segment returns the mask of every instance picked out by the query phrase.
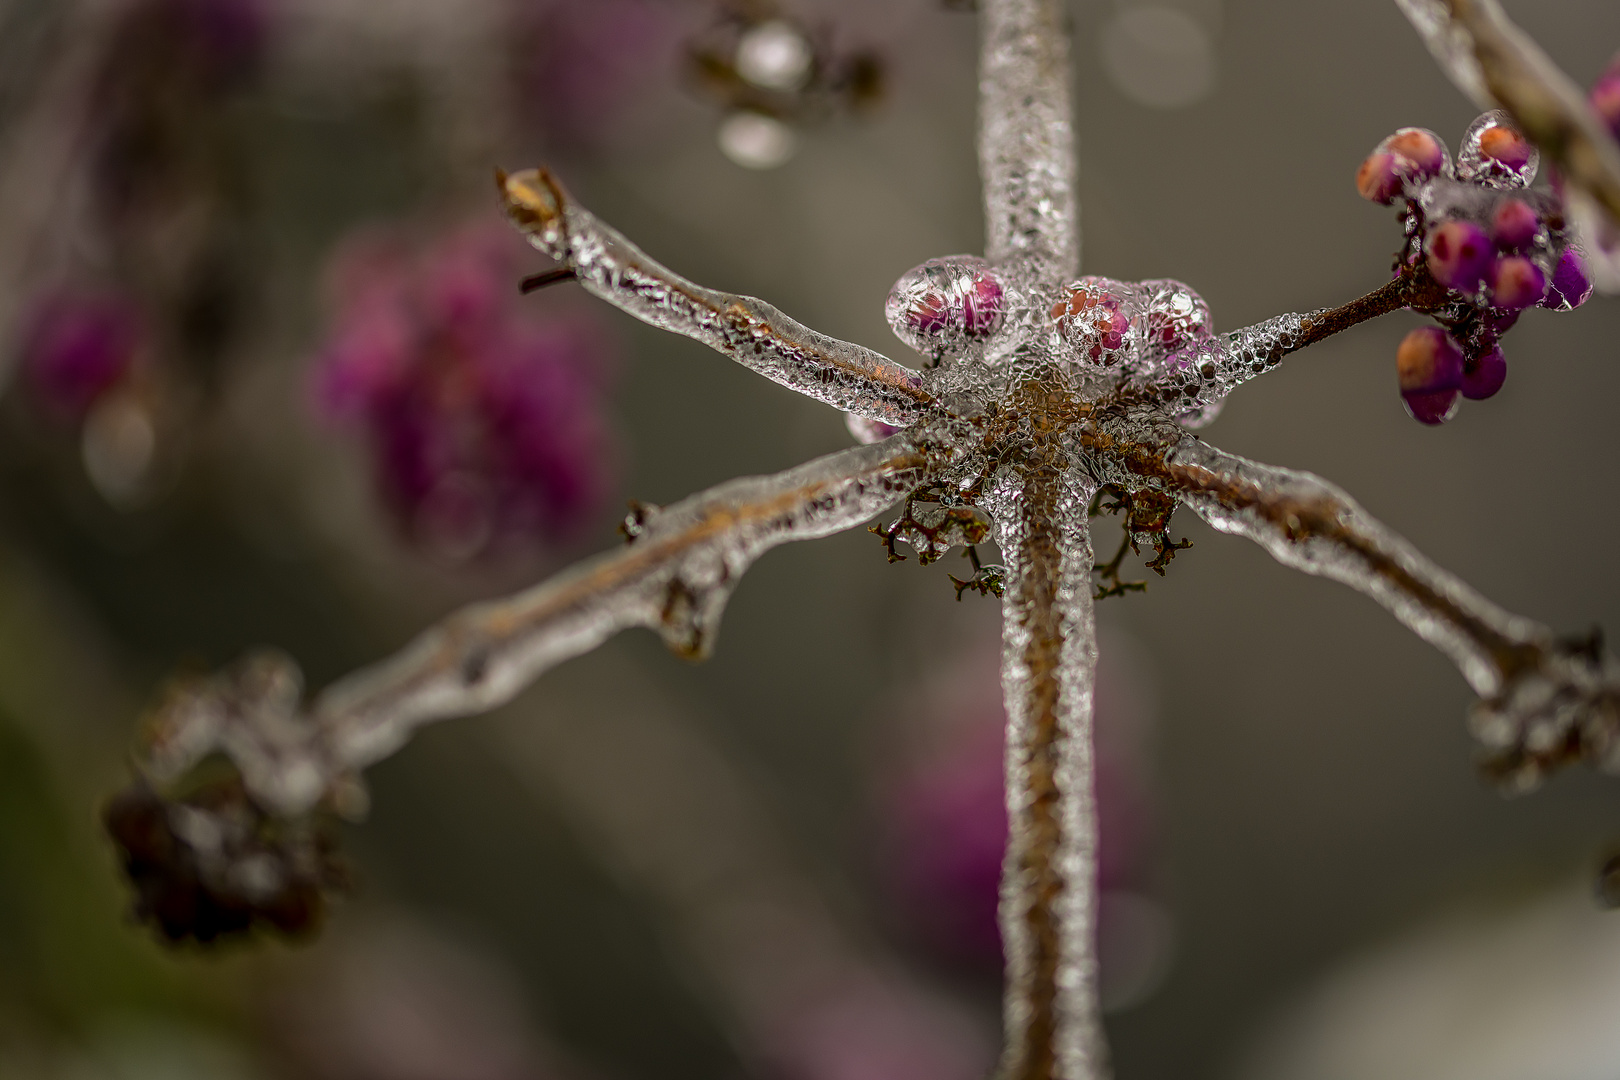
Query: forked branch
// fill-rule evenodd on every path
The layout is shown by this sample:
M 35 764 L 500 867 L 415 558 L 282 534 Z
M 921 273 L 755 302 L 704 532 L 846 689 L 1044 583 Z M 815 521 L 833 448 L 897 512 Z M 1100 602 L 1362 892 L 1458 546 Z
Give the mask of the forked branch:
M 1163 470 L 1172 490 L 1216 529 L 1254 539 L 1286 566 L 1345 583 L 1377 601 L 1414 632 L 1451 658 L 1479 698 L 1470 722 L 1487 755 L 1486 768 L 1512 788 L 1532 787 L 1546 771 L 1581 757 L 1607 771 L 1620 773 L 1620 667 L 1597 640 L 1563 641 L 1538 622 L 1506 612 L 1424 557 L 1409 543 L 1369 515 L 1341 490 L 1311 474 L 1262 465 L 1216 450 L 1191 436 L 1163 456 Z
M 907 427 L 944 411 L 916 373 L 869 349 L 828 337 L 800 324 L 762 300 L 703 288 L 663 267 L 571 199 L 552 176 L 544 170 L 533 170 L 499 178 L 508 214 L 530 243 L 572 271 L 584 288 L 648 324 L 695 339 L 784 386 L 848 412 L 897 427 Z
M 506 701 L 548 669 L 635 625 L 653 628 L 675 651 L 697 658 L 710 649 L 724 605 L 744 572 L 763 552 L 790 541 L 816 538 L 856 526 L 931 478 L 945 465 L 950 452 L 907 432 L 879 444 L 847 450 L 770 477 L 737 479 L 658 511 L 644 512 L 627 547 L 586 561 L 515 597 L 467 607 L 425 633 L 393 658 L 343 679 L 303 706 L 297 668 L 274 654 L 174 693 L 147 727 L 144 773 L 159 786 L 174 782 L 211 754 L 222 753 L 235 763 L 253 800 L 273 813 L 292 817 L 310 808 L 357 771 L 398 750 L 423 723 L 490 710 Z

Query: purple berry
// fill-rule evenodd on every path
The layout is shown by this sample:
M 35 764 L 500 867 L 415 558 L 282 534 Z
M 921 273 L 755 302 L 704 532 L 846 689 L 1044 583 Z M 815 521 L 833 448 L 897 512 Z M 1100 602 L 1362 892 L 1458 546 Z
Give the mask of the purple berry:
M 969 256 L 957 256 L 927 261 L 901 277 L 891 291 L 884 310 L 892 329 L 904 341 L 922 353 L 956 351 L 994 331 L 1004 307 L 1004 288 L 993 270 L 981 259 Z
M 1500 308 L 1521 309 L 1536 305 L 1547 295 L 1547 278 L 1540 268 L 1528 258 L 1514 255 L 1498 259 L 1492 271 L 1490 286 L 1493 305 Z
M 1470 359 L 1465 362 L 1461 386 L 1462 396 L 1470 400 L 1485 400 L 1495 395 L 1504 384 L 1507 372 L 1506 359 L 1500 347 L 1494 347 L 1479 357 Z
M 1453 338 L 1441 328 L 1431 326 L 1414 329 L 1404 338 L 1396 351 L 1400 390 L 1403 395 L 1426 395 L 1455 390 L 1461 387 L 1464 367 L 1462 352 Z
M 1374 153 L 1387 152 L 1395 155 L 1401 159 L 1406 167 L 1408 177 L 1417 180 L 1426 180 L 1441 174 L 1449 166 L 1448 154 L 1443 141 L 1430 130 L 1418 128 L 1402 128 L 1381 143 Z
M 1401 159 L 1389 152 L 1375 152 L 1363 161 L 1356 174 L 1356 187 L 1362 198 L 1379 204 L 1390 206 L 1402 192 L 1403 188 Z
M 1526 247 L 1533 242 L 1540 227 L 1540 218 L 1536 211 L 1523 201 L 1516 198 L 1507 198 L 1499 205 L 1492 216 L 1491 232 L 1497 246 L 1505 250 L 1518 250 Z
M 1403 401 L 1410 415 L 1421 423 L 1432 426 L 1437 426 L 1444 423 L 1454 415 L 1459 401 L 1459 393 L 1455 389 L 1429 394 L 1403 395 Z
M 1525 187 L 1534 179 L 1539 165 L 1539 154 L 1504 111 L 1494 111 L 1483 114 L 1473 122 L 1465 133 L 1460 147 L 1456 170 L 1459 179 L 1498 189 L 1512 189 Z
M 1570 311 L 1581 306 L 1591 296 L 1593 285 L 1582 254 L 1571 245 L 1565 249 L 1554 271 L 1548 292 L 1541 302 L 1541 306 L 1558 311 Z
M 1128 348 L 1136 346 L 1131 317 L 1125 309 L 1130 303 L 1131 286 L 1102 277 L 1086 277 L 1068 287 L 1052 308 L 1050 314 L 1060 334 L 1075 350 L 1080 359 L 1103 366 L 1112 366 L 1124 359 Z
M 1426 249 L 1429 268 L 1435 279 L 1448 288 L 1467 293 L 1475 292 L 1490 270 L 1495 248 L 1483 230 L 1471 222 L 1454 220 L 1443 223 L 1429 233 Z

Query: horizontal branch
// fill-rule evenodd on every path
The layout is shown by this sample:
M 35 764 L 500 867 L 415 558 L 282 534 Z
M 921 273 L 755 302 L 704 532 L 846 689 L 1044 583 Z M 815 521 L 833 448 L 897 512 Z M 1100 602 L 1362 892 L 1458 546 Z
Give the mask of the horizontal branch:
M 1118 404 L 1153 399 L 1179 411 L 1215 404 L 1244 383 L 1276 367 L 1284 357 L 1372 319 L 1406 308 L 1435 314 L 1454 302 L 1455 296 L 1433 278 L 1424 261 L 1402 266 L 1398 276 L 1374 291 L 1338 307 L 1280 315 L 1266 321 L 1199 342 L 1166 359 L 1167 373 L 1163 368 L 1145 373 L 1121 387 Z
M 592 649 L 619 631 L 638 625 L 654 629 L 678 652 L 696 659 L 710 650 L 724 605 L 746 569 L 765 551 L 789 541 L 815 538 L 854 527 L 939 474 L 952 456 L 949 450 L 909 432 L 878 444 L 847 450 L 770 477 L 739 479 L 638 517 L 628 546 L 577 565 L 524 593 L 458 611 L 390 659 L 337 682 L 304 708 L 297 668 L 280 654 L 261 654 L 236 669 L 181 689 L 158 711 L 148 729 L 145 773 L 159 785 L 175 782 L 209 754 L 223 752 L 236 765 L 255 801 L 281 815 L 299 814 L 330 794 L 338 782 L 399 749 L 417 728 L 429 722 L 486 711 L 510 699 L 547 669 Z
M 1487 754 L 1487 768 L 1513 787 L 1531 787 L 1545 771 L 1581 757 L 1610 772 L 1620 773 L 1620 666 L 1593 641 L 1567 642 L 1539 623 L 1504 611 L 1431 561 L 1333 485 L 1310 474 L 1253 463 L 1189 436 L 1162 456 L 1157 471 L 1166 486 L 1216 529 L 1254 539 L 1284 565 L 1344 583 L 1380 603 L 1407 627 L 1451 658 L 1480 699 L 1470 721 Z
M 509 216 L 533 246 L 564 265 L 588 291 L 653 326 L 690 337 L 789 388 L 850 413 L 897 427 L 905 427 L 944 413 L 934 396 L 923 388 L 921 375 L 871 350 L 823 335 L 797 322 L 762 300 L 705 288 L 683 278 L 648 257 L 623 236 L 574 203 L 549 172 L 538 169 L 499 178 Z

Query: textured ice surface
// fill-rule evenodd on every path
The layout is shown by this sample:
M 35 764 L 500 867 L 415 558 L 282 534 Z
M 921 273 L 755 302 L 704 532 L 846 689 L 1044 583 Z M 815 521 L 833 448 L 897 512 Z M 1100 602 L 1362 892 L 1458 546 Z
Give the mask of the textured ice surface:
M 866 348 L 833 339 L 802 326 L 765 301 L 704 288 L 659 265 L 618 233 L 572 202 L 550 176 L 531 171 L 508 178 L 505 185 L 512 218 L 534 246 L 572 269 L 586 289 L 646 323 L 699 341 L 775 381 L 843 410 L 900 427 L 923 417 L 927 396 L 920 392 L 917 374 Z

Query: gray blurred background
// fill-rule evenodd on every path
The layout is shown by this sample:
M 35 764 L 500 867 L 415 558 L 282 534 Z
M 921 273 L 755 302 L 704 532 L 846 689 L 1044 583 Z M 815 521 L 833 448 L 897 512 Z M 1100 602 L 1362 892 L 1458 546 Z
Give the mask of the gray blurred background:
M 958 605 L 941 566 L 888 565 L 876 538 L 857 532 L 767 555 L 731 601 L 714 659 L 692 667 L 637 632 L 557 671 L 499 714 L 432 729 L 372 773 L 373 812 L 346 836 L 362 883 L 317 943 L 168 954 L 123 920 L 114 859 L 95 831 L 96 806 L 118 784 L 140 706 L 177 666 L 217 667 L 262 642 L 288 649 L 317 686 L 396 647 L 456 604 L 510 589 L 613 540 L 614 507 L 629 497 L 664 503 L 736 475 L 775 471 L 849 444 L 842 417 L 676 338 L 598 310 L 621 355 L 609 406 L 623 468 L 580 540 L 492 566 L 422 560 L 387 527 L 356 442 L 310 419 L 302 387 L 326 317 L 315 283 L 334 241 L 358 222 L 420 213 L 497 216 L 487 172 L 550 160 L 578 199 L 676 270 L 704 284 L 763 297 L 814 327 L 911 362 L 882 319 L 888 286 L 918 261 L 982 247 L 974 148 L 975 18 L 922 0 L 789 0 L 783 10 L 883 55 L 889 92 L 870 112 L 797 129 L 797 153 L 776 169 L 741 168 L 715 142 L 722 108 L 659 68 L 595 146 L 520 126 L 476 132 L 477 105 L 436 112 L 463 73 L 412 53 L 410 30 L 365 38 L 389 63 L 322 60 L 307 27 L 234 120 L 249 142 L 254 210 L 242 228 L 260 276 L 247 325 L 170 495 L 131 511 L 99 502 L 67 451 L 35 433 L 14 385 L 0 470 L 0 705 L 6 713 L 0 878 L 0 1074 L 24 1076 L 640 1077 L 973 1075 L 995 1035 L 996 978 L 921 942 L 884 876 L 886 791 L 913 732 L 960 697 L 950 679 L 995 649 L 995 605 L 970 595 Z M 1106 678 L 1118 681 L 1152 824 L 1135 887 L 1158 905 L 1155 972 L 1108 1022 L 1119 1077 L 1135 1080 L 1260 1076 L 1303 1001 L 1352 958 L 1464 909 L 1504 912 L 1583 888 L 1620 838 L 1620 786 L 1579 769 L 1508 801 L 1477 777 L 1463 717 L 1470 695 L 1450 664 L 1349 590 L 1290 572 L 1182 513 L 1174 524 L 1195 543 L 1147 593 L 1101 603 Z M 1441 76 L 1393 4 L 1166 0 L 1154 11 L 1097 1 L 1073 4 L 1084 270 L 1119 278 L 1178 277 L 1203 293 L 1221 330 L 1353 298 L 1385 281 L 1399 225 L 1354 193 L 1355 166 L 1394 127 L 1430 126 L 1454 145 L 1475 111 Z M 1434 430 L 1409 420 L 1395 391 L 1394 347 L 1418 318 L 1397 314 L 1310 349 L 1236 395 L 1204 436 L 1229 452 L 1320 473 L 1495 602 L 1567 632 L 1620 627 L 1615 401 L 1620 398 L 1620 305 L 1600 297 L 1571 315 L 1531 311 L 1505 341 L 1511 369 L 1505 390 Z M 844 1062 L 778 1033 L 810 986 L 863 986 L 920 1035 L 948 1064 L 895 1052 Z M 7 169 L 18 169 L 25 103 L 64 53 L 60 6 L 0 3 Z M 1505 6 L 1583 86 L 1620 46 L 1620 6 L 1595 0 L 1542 0 Z M 456 24 L 456 0 L 399 2 L 401 26 Z M 396 1063 L 385 1049 L 435 1025 L 446 1026 Z M 884 1043 L 828 1022 L 839 1047 Z M 532 300 L 564 311 L 589 306 L 559 292 Z M 1596 1067 L 1542 1076 L 1620 1075 L 1612 1056 Z M 1594 982 L 1620 1002 L 1620 969 Z M 1478 978 L 1517 981 L 1509 960 Z M 695 1 L 675 21 L 706 25 Z

